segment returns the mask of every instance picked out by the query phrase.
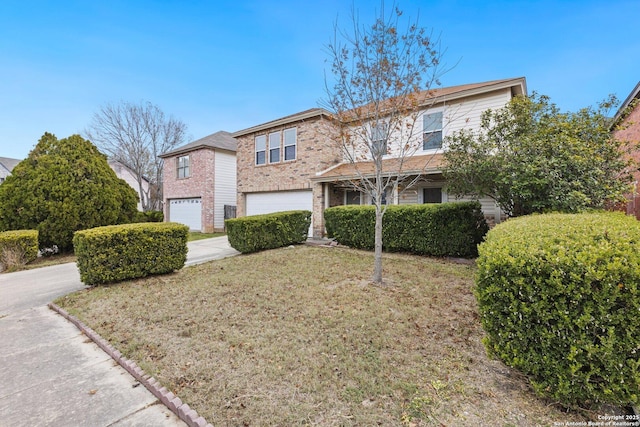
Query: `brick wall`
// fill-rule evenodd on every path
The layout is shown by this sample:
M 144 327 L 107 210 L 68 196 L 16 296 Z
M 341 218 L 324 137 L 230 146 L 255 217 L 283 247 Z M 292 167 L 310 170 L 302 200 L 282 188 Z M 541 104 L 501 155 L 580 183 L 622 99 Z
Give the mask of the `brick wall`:
M 202 148 L 188 153 L 175 156 L 164 159 L 163 180 L 164 213 L 167 220 L 171 220 L 169 209 L 170 210 L 169 199 L 180 198 L 191 198 L 200 197 L 202 200 L 202 232 L 210 233 L 214 231 L 214 177 L 215 151 L 212 149 Z M 177 158 L 184 155 L 190 155 L 190 176 L 186 178 L 177 178 Z
M 246 214 L 246 208 L 245 197 L 246 193 L 311 189 L 313 193 L 314 215 L 314 236 L 316 230 L 321 234 L 324 228 L 321 208 L 324 197 L 322 184 L 312 184 L 310 180 L 318 172 L 326 169 L 338 163 L 341 157 L 339 148 L 332 139 L 335 130 L 332 124 L 324 117 L 320 116 L 302 121 L 293 122 L 254 133 L 236 137 L 238 141 L 237 158 L 237 189 L 238 193 L 237 206 L 238 217 Z M 282 131 L 293 127 L 297 128 L 296 160 L 255 166 L 255 137 L 259 135 L 267 135 L 271 132 Z
M 622 121 L 621 129 L 614 132 L 614 137 L 619 140 L 627 141 L 633 144 L 640 144 L 640 104 L 638 104 L 628 116 Z M 633 174 L 635 185 L 635 189 L 634 193 L 627 196 L 628 200 L 627 213 L 635 215 L 640 220 L 640 172 L 635 170 Z M 632 159 L 636 162 L 640 162 L 640 149 L 634 149 L 631 154 Z

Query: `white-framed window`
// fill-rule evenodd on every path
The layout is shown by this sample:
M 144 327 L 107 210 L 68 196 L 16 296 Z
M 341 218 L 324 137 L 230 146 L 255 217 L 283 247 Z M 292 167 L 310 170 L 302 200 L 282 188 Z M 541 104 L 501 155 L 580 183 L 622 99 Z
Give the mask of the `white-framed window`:
M 296 160 L 297 142 L 297 128 L 284 129 L 284 161 Z
M 442 187 L 437 187 L 426 187 L 419 189 L 419 194 L 418 203 L 440 203 L 447 202 L 448 198 L 447 194 Z
M 360 191 L 354 190 L 346 190 L 345 193 L 345 197 L 344 204 L 347 205 L 360 205 L 361 203 L 362 194 Z
M 190 158 L 187 154 L 186 156 L 179 156 L 177 159 L 177 177 L 178 179 L 190 177 Z
M 386 122 L 378 122 L 371 125 L 371 138 L 372 154 L 375 156 L 381 153 L 385 155 L 387 152 L 388 126 Z
M 280 162 L 280 144 L 281 136 L 279 131 L 269 134 L 269 163 L 276 163 Z
M 255 137 L 255 165 L 262 165 L 266 163 L 266 135 L 260 135 Z
M 423 116 L 423 150 L 437 149 L 442 147 L 443 112 L 435 112 L 433 113 L 425 113 Z

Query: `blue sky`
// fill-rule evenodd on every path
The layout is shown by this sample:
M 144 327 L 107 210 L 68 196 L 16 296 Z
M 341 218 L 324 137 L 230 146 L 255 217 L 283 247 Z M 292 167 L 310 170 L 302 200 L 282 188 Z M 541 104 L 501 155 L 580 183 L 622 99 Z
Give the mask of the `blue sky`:
M 180 0 L 39 1 L 3 0 L 0 4 L 0 157 L 25 158 L 44 132 L 53 132 L 60 138 L 84 131 L 96 111 L 106 103 L 149 101 L 187 124 L 192 140 L 224 129 L 231 132 L 317 106 L 324 94 L 324 74 L 329 68 L 324 47 L 331 41 L 335 19 L 342 28 L 350 24 L 351 0 L 216 1 Z M 623 100 L 640 80 L 640 35 L 637 24 L 640 13 L 639 1 L 461 1 L 397 0 L 406 16 L 419 17 L 420 24 L 440 34 L 445 63 L 454 68 L 441 78 L 443 87 L 525 75 L 529 90 L 548 95 L 565 111 L 593 105 L 611 93 Z M 372 23 L 380 1 L 354 0 L 362 23 Z

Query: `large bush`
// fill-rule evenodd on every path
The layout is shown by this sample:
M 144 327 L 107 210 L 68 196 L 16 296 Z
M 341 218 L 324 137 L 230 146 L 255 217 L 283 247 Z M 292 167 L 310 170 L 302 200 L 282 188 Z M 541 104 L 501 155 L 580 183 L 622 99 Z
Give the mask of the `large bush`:
M 175 223 L 138 223 L 100 227 L 76 232 L 73 241 L 78 267 L 80 271 L 81 279 L 85 284 L 92 285 L 108 283 L 156 274 L 162 274 L 172 272 L 183 267 L 186 261 L 188 227 L 184 225 Z
M 307 238 L 311 220 L 311 211 L 299 210 L 260 215 L 249 216 L 225 220 L 228 239 L 231 247 L 243 253 L 249 253 L 267 249 L 271 249 L 304 242 Z
M 48 248 L 57 245 L 60 251 L 72 250 L 72 239 L 74 231 L 105 225 L 130 222 L 136 212 L 137 194 L 126 182 L 118 178 L 108 164 L 106 157 L 99 152 L 93 144 L 77 135 L 59 140 L 53 134 L 45 133 L 28 157 L 17 165 L 12 173 L 0 187 L 0 230 L 38 229 L 40 248 Z
M 589 213 L 585 214 L 550 214 L 512 219 L 494 228 L 479 249 L 477 281 L 477 294 L 483 326 L 487 333 L 485 342 L 488 352 L 528 375 L 537 393 L 569 405 L 586 405 L 604 403 L 623 405 L 639 402 L 640 393 L 640 222 L 619 213 Z
M 35 230 L 15 230 L 15 231 L 0 232 L 0 271 L 28 263 L 36 259 L 38 254 L 38 232 Z
M 423 255 L 473 257 L 477 255 L 477 246 L 482 240 L 488 229 L 487 225 L 478 202 L 451 203 L 410 205 L 394 205 L 388 207 L 384 217 L 383 228 L 383 248 L 387 251 L 409 252 Z M 352 247 L 371 250 L 374 246 L 375 209 L 373 206 L 352 206 L 333 207 L 325 210 L 325 223 L 328 235 L 335 238 L 338 242 Z

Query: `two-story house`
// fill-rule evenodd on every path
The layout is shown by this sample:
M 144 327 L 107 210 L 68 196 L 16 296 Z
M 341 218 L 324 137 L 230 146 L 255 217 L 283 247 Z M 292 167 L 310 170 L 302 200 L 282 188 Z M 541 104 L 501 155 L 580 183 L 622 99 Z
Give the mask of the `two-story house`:
M 356 162 L 346 160 L 340 145 L 336 142 L 337 126 L 329 112 L 316 108 L 249 128 L 232 134 L 238 140 L 237 157 L 237 202 L 238 216 L 260 214 L 295 209 L 305 209 L 313 211 L 311 232 L 315 238 L 324 235 L 323 213 L 325 208 L 346 204 L 367 204 L 372 202 L 363 194 L 355 191 L 352 183 L 363 176 L 373 173 L 373 164 L 365 158 Z M 420 147 L 403 165 L 403 174 L 414 174 L 423 178 L 413 187 L 406 189 L 399 188 L 387 197 L 387 203 L 401 204 L 410 203 L 436 203 L 454 200 L 446 193 L 442 172 L 442 150 L 446 150 L 446 137 L 459 129 L 479 127 L 482 111 L 501 108 L 515 96 L 526 95 L 526 82 L 524 77 L 435 89 L 424 94 L 421 100 L 423 107 L 412 134 L 418 135 Z M 501 213 L 493 199 L 481 199 L 481 203 L 486 217 L 491 221 L 499 221 Z M 387 173 L 393 173 L 393 149 L 385 160 Z
M 224 230 L 225 206 L 236 206 L 236 150 L 237 142 L 228 132 L 220 131 L 160 155 L 164 159 L 163 172 L 163 192 L 165 221 L 179 222 L 189 226 L 190 230 L 208 233 Z

